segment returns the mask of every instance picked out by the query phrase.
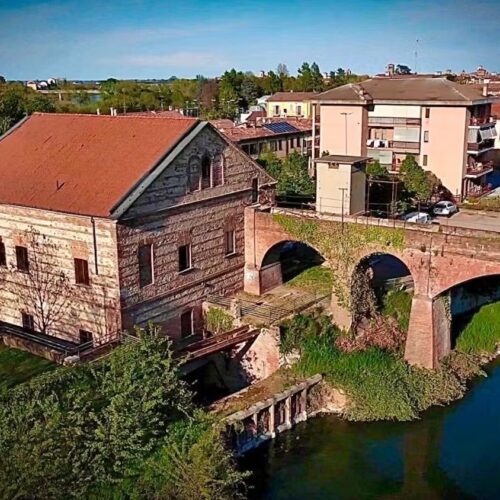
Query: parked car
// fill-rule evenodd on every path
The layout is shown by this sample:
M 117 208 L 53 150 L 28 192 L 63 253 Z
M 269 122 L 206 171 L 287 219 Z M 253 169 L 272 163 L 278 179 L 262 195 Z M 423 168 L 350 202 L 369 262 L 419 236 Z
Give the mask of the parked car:
M 432 217 L 429 213 L 423 212 L 411 212 L 407 214 L 406 214 L 401 217 L 401 219 L 407 222 L 425 224 L 430 224 L 433 222 Z
M 449 217 L 454 214 L 458 212 L 458 206 L 452 202 L 448 201 L 440 201 L 434 205 L 433 210 L 433 214 L 437 216 L 445 216 Z

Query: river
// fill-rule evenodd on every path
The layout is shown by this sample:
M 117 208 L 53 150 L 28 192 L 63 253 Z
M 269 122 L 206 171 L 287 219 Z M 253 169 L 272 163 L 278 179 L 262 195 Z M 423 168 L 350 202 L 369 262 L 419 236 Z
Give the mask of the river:
M 472 388 L 463 399 L 445 408 L 434 408 L 424 413 L 421 420 L 407 423 L 380 422 L 374 423 L 351 423 L 334 416 L 325 416 L 311 419 L 246 456 L 243 465 L 253 470 L 251 499 L 283 499 L 292 500 L 389 498 L 394 499 L 456 499 L 465 498 L 500 499 L 500 359 L 487 368 L 489 376 L 475 381 Z

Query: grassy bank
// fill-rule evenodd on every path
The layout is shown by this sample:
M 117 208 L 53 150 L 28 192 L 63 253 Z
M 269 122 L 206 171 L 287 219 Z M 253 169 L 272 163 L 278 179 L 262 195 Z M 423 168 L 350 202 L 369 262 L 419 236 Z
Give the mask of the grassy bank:
M 331 293 L 333 281 L 333 273 L 331 269 L 321 266 L 315 266 L 303 271 L 288 282 L 287 285 L 307 291 L 322 294 L 322 293 L 326 294 Z
M 57 365 L 47 360 L 17 349 L 9 348 L 0 342 L 0 393 L 41 374 L 55 369 Z
M 381 313 L 386 316 L 392 317 L 397 321 L 399 326 L 404 332 L 408 331 L 411 308 L 412 300 L 412 294 L 404 290 L 391 290 L 384 296 L 383 300 Z
M 317 373 L 322 373 L 329 384 L 345 392 L 349 402 L 344 414 L 348 419 L 365 421 L 378 420 L 409 420 L 417 418 L 420 412 L 434 405 L 444 405 L 462 396 L 465 391 L 465 380 L 480 371 L 475 360 L 465 354 L 456 354 L 438 370 L 428 370 L 408 365 L 399 355 L 373 347 L 363 350 L 346 353 L 337 348 L 336 341 L 342 333 L 331 325 L 328 318 L 309 315 L 299 315 L 284 326 L 282 338 L 284 350 L 299 349 L 302 358 L 292 369 L 301 376 L 310 376 Z
M 500 302 L 496 302 L 482 307 L 471 319 L 458 337 L 456 345 L 456 350 L 469 354 L 491 354 L 495 352 L 500 342 Z

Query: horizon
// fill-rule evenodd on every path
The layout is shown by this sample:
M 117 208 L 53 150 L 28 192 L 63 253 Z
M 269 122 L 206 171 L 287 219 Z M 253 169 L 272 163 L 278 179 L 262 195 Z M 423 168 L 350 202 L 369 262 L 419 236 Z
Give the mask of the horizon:
M 357 74 L 371 75 L 384 72 L 388 63 L 403 64 L 420 74 L 450 69 L 455 72 L 474 71 L 480 64 L 491 71 L 499 71 L 500 45 L 483 43 L 497 32 L 500 16 L 500 3 L 492 0 L 481 0 L 473 4 L 462 1 L 445 0 L 438 5 L 429 0 L 421 0 L 410 3 L 399 0 L 380 2 L 361 0 L 354 14 L 349 6 L 337 1 L 309 3 L 303 0 L 277 1 L 269 5 L 261 0 L 251 2 L 244 0 L 235 5 L 223 0 L 188 0 L 181 5 L 157 0 L 130 0 L 105 4 L 90 0 L 79 3 L 75 0 L 19 0 L 13 5 L 0 3 L 0 74 L 9 80 L 60 78 L 94 81 L 110 78 L 137 80 L 178 78 L 215 77 L 232 68 L 257 73 L 275 69 L 279 63 L 285 63 L 293 76 L 302 62 L 317 63 L 323 73 L 343 67 Z M 469 27 L 481 25 L 480 32 Z M 446 19 L 446 31 L 441 27 Z M 415 67 L 417 46 L 418 59 Z

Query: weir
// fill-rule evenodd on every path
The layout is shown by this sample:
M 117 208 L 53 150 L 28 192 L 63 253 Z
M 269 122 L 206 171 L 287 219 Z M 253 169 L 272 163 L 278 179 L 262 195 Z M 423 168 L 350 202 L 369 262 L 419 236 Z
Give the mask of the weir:
M 253 404 L 247 408 L 233 413 L 226 417 L 226 439 L 237 455 L 241 455 L 252 449 L 256 448 L 283 431 L 291 429 L 295 425 L 318 413 L 318 409 L 313 403 L 311 396 L 311 391 L 322 379 L 322 375 L 317 374 L 286 389 L 268 398 Z M 229 397 L 230 398 L 238 397 L 238 393 Z

